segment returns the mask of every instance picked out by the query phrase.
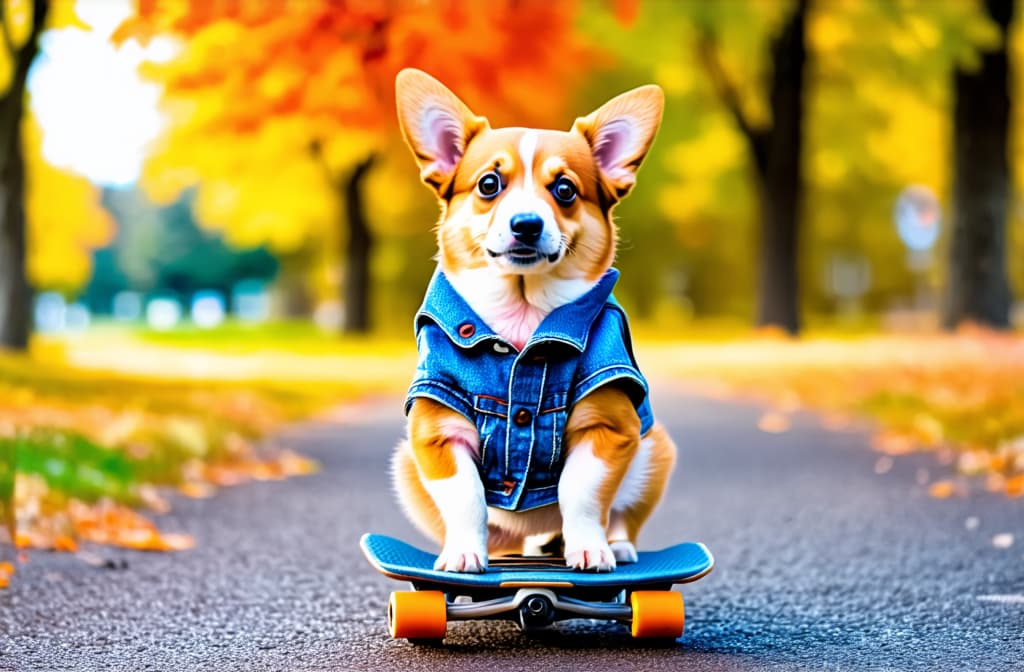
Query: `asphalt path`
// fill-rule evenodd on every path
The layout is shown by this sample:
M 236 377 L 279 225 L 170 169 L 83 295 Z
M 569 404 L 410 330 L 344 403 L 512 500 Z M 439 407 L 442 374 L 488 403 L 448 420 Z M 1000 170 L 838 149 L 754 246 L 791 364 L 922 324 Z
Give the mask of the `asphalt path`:
M 707 578 L 683 588 L 687 606 L 687 633 L 671 646 L 632 642 L 625 626 L 577 619 L 527 637 L 506 621 L 451 623 L 444 648 L 426 648 L 388 639 L 384 616 L 389 591 L 403 586 L 372 571 L 359 552 L 358 539 L 364 531 L 382 532 L 425 544 L 396 508 L 387 479 L 387 459 L 403 428 L 399 401 L 388 400 L 355 408 L 332 421 L 296 426 L 277 439 L 321 461 L 324 470 L 314 476 L 234 487 L 209 500 L 177 499 L 162 527 L 194 534 L 198 548 L 174 555 L 96 549 L 119 569 L 99 569 L 70 554 L 32 553 L 8 589 L 0 592 L 0 670 L 492 670 L 506 672 L 518 670 L 1023 670 L 1024 660 L 1024 501 L 978 492 L 941 501 L 928 496 L 925 482 L 945 474 L 932 455 L 896 458 L 888 471 L 863 432 L 829 433 L 810 415 L 798 414 L 789 433 L 767 435 L 756 428 L 759 409 L 656 388 L 655 408 L 682 448 L 669 495 L 641 537 L 640 548 L 657 548 L 683 540 L 703 540 L 716 555 L 717 567 Z

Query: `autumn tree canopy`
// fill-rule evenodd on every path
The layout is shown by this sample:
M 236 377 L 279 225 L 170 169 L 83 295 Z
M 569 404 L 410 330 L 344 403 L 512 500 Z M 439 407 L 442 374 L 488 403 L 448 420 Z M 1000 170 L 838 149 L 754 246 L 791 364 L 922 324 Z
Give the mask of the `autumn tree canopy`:
M 956 67 L 977 68 L 981 53 L 999 44 L 999 33 L 976 1 L 894 3 L 883 0 L 808 2 L 805 30 L 807 52 L 800 208 L 804 221 L 799 252 L 800 301 L 804 309 L 817 314 L 834 312 L 839 302 L 828 283 L 829 267 L 837 259 L 851 259 L 869 268 L 870 278 L 861 301 L 868 310 L 884 310 L 896 298 L 916 291 L 892 217 L 894 200 L 908 184 L 926 185 L 937 193 L 947 212 L 951 198 L 951 74 Z M 658 183 L 656 201 L 641 193 L 623 204 L 623 219 L 661 219 L 672 225 L 679 248 L 675 259 L 648 259 L 640 272 L 664 277 L 673 266 L 683 269 L 686 291 L 702 313 L 753 314 L 756 279 L 749 262 L 755 255 L 759 209 L 754 172 L 756 158 L 743 132 L 764 133 L 774 122 L 770 106 L 771 46 L 799 3 L 739 0 L 715 3 L 639 3 L 627 23 L 611 11 L 584 15 L 583 30 L 638 76 L 651 77 L 666 89 L 668 114 L 645 170 L 646 180 Z M 700 45 L 704 33 L 713 35 L 718 72 L 709 69 Z M 1024 57 L 1019 22 L 1011 39 L 1017 59 Z M 930 272 L 936 285 L 943 267 L 937 254 Z M 727 82 L 730 100 L 715 86 Z M 1015 162 L 1024 157 L 1019 136 Z M 1017 170 L 1018 186 L 1024 183 L 1024 171 Z
M 575 4 L 540 0 L 498 0 L 486 4 L 453 0 L 350 3 L 344 0 L 313 0 L 282 6 L 257 0 L 237 0 L 202 3 L 167 3 L 139 0 L 136 15 L 125 22 L 114 38 L 120 40 L 173 36 L 180 42 L 178 52 L 166 62 L 148 64 L 145 75 L 164 86 L 163 104 L 171 124 L 144 171 L 144 187 L 158 202 L 175 198 L 187 188 L 196 187 L 195 210 L 202 224 L 224 230 L 229 240 L 241 246 L 267 244 L 281 255 L 302 255 L 328 244 L 346 244 L 344 286 L 349 321 L 365 321 L 352 306 L 366 301 L 372 231 L 395 227 L 409 185 L 406 156 L 396 188 L 366 211 L 371 169 L 379 173 L 397 139 L 393 97 L 394 75 L 405 66 L 419 67 L 438 77 L 498 123 L 569 125 L 562 108 L 577 75 L 574 60 L 581 48 L 572 29 Z

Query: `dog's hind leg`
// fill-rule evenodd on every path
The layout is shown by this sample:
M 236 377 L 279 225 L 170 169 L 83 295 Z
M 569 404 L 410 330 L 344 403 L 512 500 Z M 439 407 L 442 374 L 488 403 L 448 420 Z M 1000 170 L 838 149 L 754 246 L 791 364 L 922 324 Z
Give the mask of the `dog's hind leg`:
M 434 501 L 422 483 L 408 439 L 398 443 L 391 462 L 393 484 L 401 507 L 409 520 L 423 533 L 440 544 L 444 543 L 445 528 L 443 519 Z
M 633 562 L 637 560 L 636 546 L 638 533 L 662 497 L 675 464 L 677 450 L 675 445 L 661 424 L 655 424 L 641 440 L 639 448 L 615 496 L 609 518 L 608 532 L 609 544 L 618 562 Z

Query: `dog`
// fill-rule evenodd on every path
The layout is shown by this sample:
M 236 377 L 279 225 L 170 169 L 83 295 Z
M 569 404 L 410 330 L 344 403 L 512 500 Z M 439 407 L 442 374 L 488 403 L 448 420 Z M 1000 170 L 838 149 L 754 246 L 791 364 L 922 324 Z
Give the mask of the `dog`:
M 393 481 L 401 507 L 414 525 L 442 546 L 434 568 L 458 572 L 485 572 L 489 556 L 521 552 L 541 534 L 560 541 L 568 568 L 610 572 L 620 563 L 636 562 L 636 536 L 662 496 L 675 463 L 676 447 L 662 426 L 653 421 L 646 382 L 633 357 L 626 315 L 610 294 L 619 274 L 613 267 L 618 233 L 611 214 L 615 205 L 628 194 L 660 124 L 664 100 L 661 88 L 648 84 L 619 95 L 563 131 L 492 127 L 441 83 L 421 70 L 405 69 L 396 77 L 396 101 L 401 131 L 418 164 L 421 179 L 438 196 L 441 212 L 437 226 L 438 266 L 415 322 L 419 361 L 406 401 L 407 438 L 398 444 L 392 460 Z

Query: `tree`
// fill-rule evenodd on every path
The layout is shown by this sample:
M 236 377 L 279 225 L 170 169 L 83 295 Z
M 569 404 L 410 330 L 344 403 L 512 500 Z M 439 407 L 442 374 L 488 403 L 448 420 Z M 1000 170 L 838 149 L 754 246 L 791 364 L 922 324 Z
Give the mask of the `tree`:
M 116 232 L 114 220 L 102 204 L 100 191 L 85 178 L 50 164 L 42 154 L 42 133 L 35 118 L 30 115 L 21 126 L 25 154 L 26 186 L 25 202 L 28 224 L 27 251 L 27 276 L 32 287 L 65 292 L 76 291 L 88 282 L 93 269 L 91 251 L 110 242 Z
M 1009 57 L 1009 35 L 1015 7 L 1015 0 L 984 0 L 985 10 L 998 27 L 1000 39 L 997 47 L 982 51 L 977 67 L 958 67 L 954 73 L 953 134 L 954 184 L 953 238 L 951 248 L 945 326 L 951 329 L 967 319 L 1002 330 L 1009 327 L 1011 297 L 1006 266 L 1008 200 L 1011 181 L 1008 156 L 1011 101 Z
M 38 39 L 46 20 L 50 4 L 45 0 L 32 0 L 30 17 L 21 17 L 12 12 L 7 2 L 0 3 L 0 27 L 3 59 L 9 68 L 9 79 L 0 97 L 0 346 L 23 349 L 27 347 L 31 324 L 31 302 L 32 294 L 27 275 L 27 231 L 25 205 L 25 168 L 21 132 L 25 103 L 25 87 L 29 69 L 38 51 Z
M 196 216 L 204 225 L 225 230 L 228 239 L 243 245 L 267 244 L 279 254 L 315 254 L 331 240 L 344 246 L 345 329 L 352 331 L 368 330 L 371 261 L 375 235 L 385 223 L 371 224 L 371 211 L 402 204 L 411 166 L 403 148 L 397 152 L 392 78 L 404 66 L 419 67 L 435 75 L 496 122 L 569 124 L 560 114 L 581 51 L 572 34 L 573 4 L 528 0 L 469 3 L 452 0 L 353 3 L 340 0 L 314 0 L 290 5 L 287 10 L 261 0 L 203 3 L 163 3 L 139 0 L 136 15 L 126 21 L 114 39 L 149 39 L 160 34 L 180 39 L 179 53 L 165 63 L 150 64 L 147 75 L 164 86 L 164 102 L 171 121 L 170 129 L 145 171 L 144 184 L 152 198 L 171 201 L 186 187 L 197 186 Z M 401 155 L 402 173 L 383 202 L 368 203 L 373 175 L 387 168 L 389 156 Z
M 807 59 L 804 71 L 799 249 L 800 302 L 803 311 L 834 312 L 839 304 L 829 271 L 834 260 L 855 261 L 870 268 L 870 284 L 857 302 L 868 310 L 884 310 L 916 289 L 892 217 L 894 200 L 907 185 L 927 185 L 945 202 L 950 194 L 951 73 L 956 64 L 968 64 L 999 43 L 997 31 L 972 0 L 931 3 L 896 3 L 889 0 L 809 3 L 805 24 Z M 766 133 L 773 123 L 769 92 L 773 66 L 773 43 L 790 21 L 795 2 L 734 1 L 714 3 L 643 3 L 628 26 L 607 11 L 588 11 L 581 20 L 591 40 L 609 49 L 617 61 L 600 78 L 636 83 L 653 79 L 666 90 L 668 112 L 644 171 L 644 184 L 657 184 L 653 192 L 641 188 L 622 205 L 625 235 L 634 239 L 640 232 L 637 219 L 654 223 L 642 233 L 658 244 L 659 263 L 646 254 L 642 263 L 623 274 L 623 293 L 635 280 L 636 272 L 666 274 L 675 270 L 693 310 L 702 315 L 736 315 L 754 312 L 749 292 L 757 283 L 756 242 L 761 223 L 758 174 L 750 144 L 708 72 L 708 55 L 714 59 L 748 128 Z M 665 223 L 673 225 L 675 240 L 666 239 Z M 709 36 L 714 50 L 710 55 L 705 49 Z M 928 276 L 938 280 L 938 266 Z
M 708 74 L 723 103 L 731 113 L 748 146 L 753 162 L 761 222 L 760 233 L 757 323 L 762 326 L 778 326 L 795 335 L 800 329 L 798 281 L 797 277 L 803 147 L 804 98 L 804 71 L 807 58 L 805 31 L 809 0 L 796 0 L 795 6 L 778 34 L 772 40 L 770 50 L 771 72 L 769 86 L 770 123 L 764 126 L 752 123 L 745 112 L 738 93 L 720 59 L 711 27 L 704 31 L 699 47 Z

